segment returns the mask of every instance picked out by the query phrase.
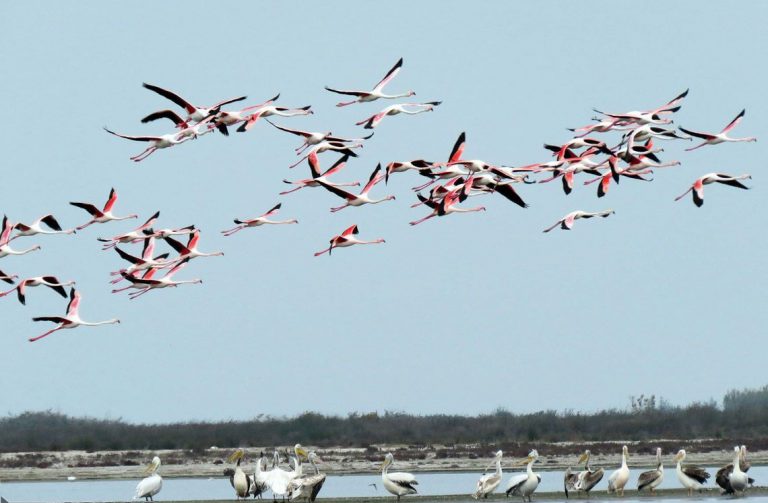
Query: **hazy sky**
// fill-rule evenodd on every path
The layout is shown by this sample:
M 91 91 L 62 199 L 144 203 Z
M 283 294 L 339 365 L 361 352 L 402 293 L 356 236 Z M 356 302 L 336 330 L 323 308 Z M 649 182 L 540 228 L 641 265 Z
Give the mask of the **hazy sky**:
M 763 188 L 768 133 L 765 65 L 767 5 L 763 3 L 617 2 L 311 2 L 193 2 L 178 3 L 4 2 L 0 17 L 3 160 L 0 209 L 15 221 L 27 221 L 51 211 L 65 227 L 85 223 L 87 215 L 68 201 L 104 202 L 111 186 L 119 191 L 116 213 L 140 213 L 141 220 L 93 226 L 74 236 L 40 236 L 13 241 L 15 246 L 43 245 L 40 253 L 0 259 L 0 269 L 25 276 L 52 274 L 77 281 L 82 294 L 81 315 L 90 321 L 121 317 L 121 325 L 63 331 L 32 345 L 26 339 L 48 329 L 30 317 L 63 314 L 67 302 L 47 289 L 31 290 L 24 308 L 11 295 L 0 300 L 0 413 L 44 409 L 145 422 L 203 419 L 247 419 L 261 413 L 289 416 L 309 409 L 327 413 L 398 410 L 416 413 L 479 413 L 503 407 L 516 412 L 628 406 L 628 395 L 656 393 L 675 404 L 720 397 L 729 389 L 765 385 L 767 202 Z M 299 140 L 262 122 L 246 134 L 210 135 L 133 164 L 128 158 L 144 146 L 107 135 L 102 125 L 129 134 L 170 133 L 169 123 L 140 124 L 141 116 L 173 104 L 141 87 L 142 81 L 167 87 L 202 105 L 246 93 L 252 105 L 281 92 L 281 106 L 313 106 L 314 116 L 278 120 L 286 126 L 357 136 L 364 131 L 353 124 L 392 103 L 382 101 L 336 109 L 338 98 L 322 87 L 365 88 L 374 85 L 400 56 L 406 63 L 387 91 L 415 90 L 419 101 L 443 100 L 435 113 L 387 118 L 337 180 L 365 180 L 377 163 L 415 159 L 445 160 L 459 132 L 467 131 L 466 157 L 517 166 L 551 159 L 541 145 L 569 140 L 567 128 L 588 124 L 594 107 L 617 112 L 655 108 L 689 87 L 690 93 L 674 120 L 687 128 L 717 132 L 744 107 L 748 113 L 733 135 L 760 137 L 759 143 L 718 145 L 684 153 L 689 142 L 663 142 L 662 160 L 681 160 L 682 166 L 655 172 L 653 184 L 625 180 L 600 201 L 579 175 L 574 193 L 565 197 L 558 183 L 518 187 L 531 208 L 523 210 L 499 196 L 472 198 L 468 205 L 485 204 L 488 212 L 434 219 L 412 229 L 407 223 L 424 215 L 409 188 L 423 181 L 412 173 L 398 174 L 372 191 L 377 197 L 395 193 L 397 201 L 330 214 L 339 199 L 317 188 L 279 197 L 283 180 L 307 177 L 306 164 L 289 171 Z M 194 260 L 176 279 L 202 278 L 205 283 L 151 293 L 134 301 L 110 293 L 109 272 L 127 264 L 95 240 L 133 228 L 158 209 L 161 227 L 198 225 L 203 251 L 223 250 L 226 256 Z M 675 199 L 695 178 L 712 171 L 754 174 L 751 192 L 708 185 L 703 208 Z M 281 217 L 299 219 L 299 225 L 251 229 L 224 239 L 218 231 L 231 227 L 233 217 L 257 216 L 281 200 Z M 315 259 L 330 237 L 356 222 L 364 239 L 386 238 L 385 245 L 349 248 Z M 570 211 L 616 209 L 612 218 L 578 222 L 573 232 L 540 232 Z M 337 156 L 324 153 L 321 164 L 328 167 Z

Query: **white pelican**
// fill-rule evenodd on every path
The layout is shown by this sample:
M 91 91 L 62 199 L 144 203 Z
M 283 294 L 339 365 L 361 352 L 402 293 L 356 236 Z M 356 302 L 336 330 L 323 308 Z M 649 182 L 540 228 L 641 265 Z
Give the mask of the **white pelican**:
M 740 464 L 741 450 L 737 445 L 734 449 L 734 455 L 733 468 L 728 478 L 729 478 L 730 485 L 734 493 L 742 492 L 743 494 L 749 483 L 749 478 L 746 473 L 742 470 Z
M 627 446 L 625 444 L 622 448 L 622 463 L 620 468 L 616 470 L 609 476 L 608 483 L 608 493 L 615 493 L 620 494 L 623 498 L 624 494 L 624 488 L 629 479 L 630 471 L 627 465 L 627 459 L 629 455 Z
M 710 476 L 710 474 L 704 469 L 700 467 L 692 465 L 682 466 L 682 462 L 686 456 L 686 451 L 682 448 L 677 454 L 673 460 L 677 463 L 676 468 L 677 477 L 680 482 L 688 491 L 689 496 L 691 496 L 694 490 L 700 490 Z
M 718 486 L 720 486 L 723 490 L 723 494 L 733 494 L 734 490 L 730 482 L 730 474 L 733 472 L 734 466 L 732 462 L 724 467 L 717 471 L 715 480 Z M 739 468 L 746 474 L 751 466 L 746 457 L 746 446 L 742 445 L 740 449 Z M 748 477 L 748 484 L 754 484 L 754 479 Z
M 402 496 L 410 494 L 416 494 L 417 490 L 413 486 L 418 484 L 413 474 L 403 472 L 389 473 L 387 468 L 394 463 L 394 457 L 391 453 L 387 453 L 382 468 L 382 479 L 384 487 L 391 493 L 397 496 L 398 502 Z
M 598 470 L 592 471 L 589 466 L 589 462 L 591 455 L 590 450 L 586 450 L 579 458 L 578 463 L 585 463 L 584 469 L 576 474 L 570 473 L 570 468 L 566 471 L 565 482 L 566 497 L 568 498 L 568 489 L 571 488 L 579 493 L 584 492 L 588 494 L 591 489 L 598 484 L 604 475 L 604 468 L 599 468 Z
M 146 468 L 144 473 L 149 475 L 138 483 L 133 500 L 143 498 L 147 501 L 153 501 L 153 496 L 159 493 L 162 487 L 162 477 L 156 472 L 161 463 L 159 456 L 155 456 Z
M 308 455 L 308 459 L 315 471 L 315 475 L 308 475 L 292 480 L 290 488 L 290 500 L 304 499 L 309 502 L 314 502 L 326 479 L 326 474 L 320 473 L 315 462 L 322 462 L 315 452 L 311 451 Z
M 638 491 L 642 491 L 646 488 L 650 489 L 652 495 L 655 495 L 655 488 L 661 484 L 664 478 L 664 469 L 661 457 L 662 453 L 661 447 L 656 449 L 656 456 L 657 466 L 655 470 L 646 471 L 640 474 L 637 484 Z
M 513 495 L 522 497 L 524 502 L 527 496 L 529 503 L 531 500 L 531 496 L 537 488 L 542 478 L 532 470 L 532 466 L 537 460 L 539 456 L 538 452 L 534 449 L 529 453 L 528 457 L 521 461 L 519 465 L 527 464 L 527 470 L 525 474 L 519 474 L 511 477 L 508 483 L 506 491 L 507 496 Z
M 280 496 L 284 497 L 288 495 L 290 482 L 301 475 L 301 457 L 307 457 L 307 453 L 299 443 L 294 446 L 294 452 L 296 456 L 296 466 L 295 470 L 291 471 L 284 470 L 279 467 L 279 453 L 275 450 L 274 457 L 275 464 L 272 469 L 267 474 L 267 482 L 273 494 L 273 497 Z
M 230 481 L 234 488 L 238 499 L 248 497 L 251 481 L 249 476 L 244 472 L 240 466 L 242 460 L 244 456 L 244 452 L 243 449 L 238 449 L 228 459 L 229 462 L 237 462 L 236 467 Z
M 265 454 L 262 451 L 256 465 L 254 473 L 253 483 L 250 492 L 254 497 L 259 496 L 268 488 L 267 479 L 267 472 L 262 468 L 266 466 Z
M 472 495 L 473 499 L 487 498 L 489 494 L 493 493 L 500 484 L 502 479 L 502 472 L 501 463 L 503 452 L 500 450 L 495 453 L 494 459 L 489 463 L 489 467 L 494 461 L 496 465 L 496 471 L 492 474 L 485 474 L 478 480 L 476 490 Z

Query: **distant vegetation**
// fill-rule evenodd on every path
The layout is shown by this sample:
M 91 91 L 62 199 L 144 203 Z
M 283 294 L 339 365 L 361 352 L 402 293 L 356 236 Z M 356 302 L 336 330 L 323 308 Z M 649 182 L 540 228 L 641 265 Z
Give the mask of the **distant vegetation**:
M 322 447 L 401 443 L 415 445 L 491 444 L 553 442 L 598 442 L 618 439 L 639 441 L 662 438 L 673 439 L 755 439 L 768 437 L 768 385 L 760 389 L 727 392 L 720 407 L 715 401 L 673 407 L 655 396 L 630 397 L 630 408 L 623 410 L 613 409 L 590 414 L 571 412 L 543 411 L 525 414 L 516 414 L 503 410 L 478 416 L 438 415 L 419 416 L 396 412 L 376 413 L 351 413 L 343 417 L 307 412 L 292 418 L 258 417 L 252 420 L 211 423 L 131 424 L 122 421 L 71 417 L 55 412 L 29 412 L 0 419 L 0 452 L 58 450 L 91 450 L 188 449 L 201 452 L 211 446 L 223 447 L 284 445 L 299 442 Z

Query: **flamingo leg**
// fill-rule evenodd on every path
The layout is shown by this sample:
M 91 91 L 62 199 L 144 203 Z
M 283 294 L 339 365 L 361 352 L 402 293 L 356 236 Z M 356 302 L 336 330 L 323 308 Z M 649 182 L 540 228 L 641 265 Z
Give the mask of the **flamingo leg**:
M 152 289 L 150 288 L 146 288 L 136 293 L 129 294 L 130 299 L 133 300 L 142 295 L 146 293 Z
M 63 324 L 59 326 L 40 335 L 35 337 L 29 338 L 29 342 L 34 342 L 47 336 L 63 328 Z
M 437 179 L 435 178 L 424 184 L 416 187 L 412 187 L 412 190 L 417 191 L 419 191 L 425 189 L 436 182 L 437 182 Z
M 135 156 L 131 157 L 130 158 L 130 159 L 135 161 L 148 152 L 149 152 L 155 149 L 155 147 L 153 146 L 151 146 L 149 147 L 140 153 Z
M 349 206 L 349 204 L 345 204 L 345 205 L 337 207 L 331 208 L 330 211 L 334 213 L 340 211 Z
M 358 100 L 352 100 L 354 101 L 346 102 L 341 102 L 337 103 L 336 107 L 342 107 L 346 106 L 351 105 L 358 102 Z
M 287 191 L 280 192 L 279 195 L 285 195 L 299 190 L 305 187 L 305 185 L 301 185 L 299 186 L 294 188 Z
M 83 225 L 76 228 L 78 231 L 88 227 L 89 226 L 97 222 L 94 220 L 92 220 L 87 223 Z
M 309 156 L 307 155 L 300 159 L 295 163 L 289 166 L 289 169 L 293 168 L 299 164 Z
M 222 231 L 222 234 L 226 237 L 230 236 L 235 233 L 246 228 L 243 226 L 237 226 L 237 227 L 224 231 Z
M 314 253 L 315 258 L 316 257 L 330 252 L 331 248 L 330 247 L 326 249 L 319 252 Z
M 410 223 L 411 226 L 417 225 L 435 216 L 436 214 L 437 213 L 433 213 L 431 214 L 418 220 L 411 222 Z
M 687 151 L 692 151 L 702 147 L 708 144 L 709 143 L 705 142 L 703 143 L 698 145 L 698 146 L 686 149 L 684 150 Z
M 304 143 L 298 148 L 295 149 L 297 155 L 300 155 L 304 150 L 310 146 L 306 139 L 305 139 Z
M 131 158 L 134 162 L 138 162 L 142 161 L 148 157 L 157 150 L 157 147 L 151 147 L 146 150 L 140 154 L 136 156 Z

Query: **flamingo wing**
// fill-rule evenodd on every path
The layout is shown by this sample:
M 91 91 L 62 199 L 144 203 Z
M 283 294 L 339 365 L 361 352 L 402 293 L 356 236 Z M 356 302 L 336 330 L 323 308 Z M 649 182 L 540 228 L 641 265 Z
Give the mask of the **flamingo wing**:
M 381 91 L 385 85 L 393 79 L 399 72 L 403 64 L 403 58 L 401 57 L 395 65 L 391 68 L 380 82 L 375 86 L 374 91 Z
M 159 87 L 151 84 L 143 83 L 143 87 L 156 93 L 160 95 L 173 102 L 184 109 L 190 114 L 195 113 L 196 107 L 185 100 L 178 95 L 173 92 Z
M 77 316 L 78 311 L 81 298 L 80 293 L 73 287 L 70 292 L 70 300 L 67 307 L 67 316 Z
M 725 133 L 729 131 L 735 127 L 741 120 L 744 117 L 745 113 L 745 109 L 744 109 L 724 128 L 721 132 L 721 133 Z

